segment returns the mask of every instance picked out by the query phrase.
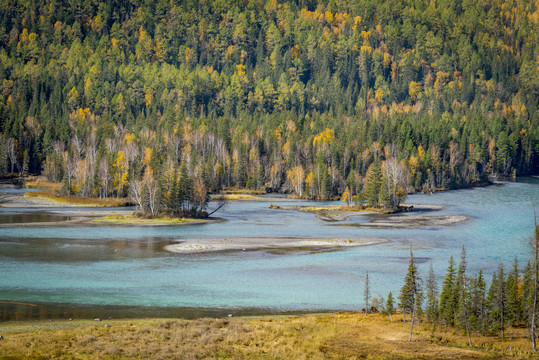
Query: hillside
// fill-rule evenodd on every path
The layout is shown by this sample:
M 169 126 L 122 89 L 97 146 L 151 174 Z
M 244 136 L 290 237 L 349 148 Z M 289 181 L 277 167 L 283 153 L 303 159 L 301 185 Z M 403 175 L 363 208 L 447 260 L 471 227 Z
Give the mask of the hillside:
M 399 1 L 216 1 L 33 1 L 3 1 L 0 7 L 0 176 L 43 173 L 52 181 L 63 181 L 65 193 L 91 197 L 128 196 L 133 188 L 152 189 L 155 198 L 169 198 L 182 178 L 188 188 L 166 207 L 197 213 L 204 207 L 207 193 L 230 187 L 293 192 L 302 197 L 325 199 L 347 194 L 348 198 L 392 205 L 401 193 L 485 184 L 490 176 L 535 174 L 539 169 L 539 59 L 538 38 L 539 10 L 537 1 Z M 381 184 L 368 191 L 368 168 L 376 175 L 393 169 L 394 175 L 386 174 L 389 195 L 379 195 Z M 147 201 L 140 206 L 153 215 L 154 209 Z

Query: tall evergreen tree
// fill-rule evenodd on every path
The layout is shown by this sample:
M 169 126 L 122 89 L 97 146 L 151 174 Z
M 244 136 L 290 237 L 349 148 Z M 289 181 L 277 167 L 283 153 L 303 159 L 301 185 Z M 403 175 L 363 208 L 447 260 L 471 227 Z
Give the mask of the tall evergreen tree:
M 494 274 L 489 292 L 489 310 L 491 325 L 494 329 L 501 331 L 502 340 L 504 339 L 507 313 L 507 296 L 506 279 L 504 273 L 504 268 L 503 263 L 500 262 L 497 274 Z
M 519 276 L 518 264 L 518 260 L 515 258 L 512 271 L 508 274 L 507 279 L 507 321 L 510 327 L 513 323 L 518 323 L 522 321 L 521 300 L 521 280 Z
M 462 247 L 461 257 L 458 270 L 456 284 L 456 289 L 458 298 L 457 305 L 458 303 L 458 308 L 456 312 L 457 318 L 455 323 L 466 330 L 469 346 L 473 346 L 472 345 L 469 327 L 468 310 L 469 303 L 468 302 L 468 292 L 467 287 L 466 268 L 467 267 L 466 260 L 466 251 L 464 245 Z
M 390 318 L 391 323 L 392 321 L 392 314 L 393 314 L 395 310 L 394 305 L 394 299 L 392 293 L 393 292 L 389 292 L 385 306 L 387 312 Z
M 455 263 L 452 255 L 449 260 L 449 264 L 442 284 L 442 288 L 440 296 L 439 309 L 439 317 L 443 322 L 445 326 L 450 326 L 454 325 L 455 311 L 457 306 L 456 277 Z
M 433 331 L 435 331 L 436 327 L 438 311 L 438 289 L 432 264 L 431 260 L 430 266 L 429 273 L 426 284 L 427 298 L 426 311 L 427 321 L 431 323 Z
M 485 336 L 487 327 L 487 316 L 486 293 L 486 284 L 484 279 L 482 270 L 480 270 L 478 274 L 473 278 L 470 285 L 471 291 L 471 312 L 470 316 L 471 318 L 472 328 L 476 331 L 478 331 L 481 335 Z
M 404 284 L 401 290 L 399 298 L 399 305 L 403 312 L 403 321 L 405 321 L 405 315 L 407 311 L 411 313 L 411 322 L 410 337 L 409 339 L 411 342 L 414 323 L 416 316 L 416 312 L 421 306 L 421 289 L 420 278 L 418 274 L 411 245 L 410 246 L 410 254 L 408 270 L 404 280 Z
M 381 190 L 382 180 L 381 166 L 379 161 L 376 161 L 370 165 L 367 171 L 364 189 L 364 196 L 366 199 L 367 205 L 373 207 L 378 207 L 380 203 L 380 194 Z

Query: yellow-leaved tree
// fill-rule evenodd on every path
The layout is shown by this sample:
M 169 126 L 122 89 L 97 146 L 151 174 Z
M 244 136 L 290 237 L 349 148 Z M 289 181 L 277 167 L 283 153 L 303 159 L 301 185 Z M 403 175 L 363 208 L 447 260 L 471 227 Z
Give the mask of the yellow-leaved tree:
M 117 195 L 118 197 L 122 194 L 124 190 L 128 185 L 128 172 L 129 168 L 127 159 L 123 151 L 119 151 L 116 158 L 114 165 L 115 170 L 116 174 L 115 179 L 115 187 L 117 191 Z

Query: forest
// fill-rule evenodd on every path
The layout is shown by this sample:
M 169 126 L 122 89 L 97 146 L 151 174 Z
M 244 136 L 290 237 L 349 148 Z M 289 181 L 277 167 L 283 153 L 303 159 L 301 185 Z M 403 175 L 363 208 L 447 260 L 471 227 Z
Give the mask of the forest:
M 343 198 L 373 206 L 396 207 L 410 192 L 457 188 L 485 184 L 494 177 L 530 175 L 539 171 L 539 3 L 531 0 L 448 1 L 388 0 L 377 1 L 313 0 L 285 1 L 240 0 L 174 1 L 155 0 L 103 1 L 8 0 L 0 3 L 0 177 L 40 174 L 55 182 L 63 182 L 62 193 L 85 197 L 130 197 L 145 213 L 156 217 L 161 211 L 195 217 L 203 212 L 210 194 L 233 188 L 292 193 L 302 198 L 327 199 Z
M 503 342 L 506 329 L 514 327 L 526 327 L 533 346 L 533 351 L 537 350 L 536 342 L 537 334 L 537 313 L 539 246 L 539 226 L 535 225 L 534 238 L 531 242 L 534 249 L 534 257 L 528 261 L 523 271 L 519 267 L 518 262 L 515 258 L 511 271 L 507 273 L 501 261 L 498 266 L 498 270 L 493 273 L 489 288 L 482 271 L 472 275 L 467 275 L 466 249 L 463 245 L 458 266 L 451 255 L 440 292 L 432 266 L 424 282 L 418 271 L 411 247 L 408 269 L 398 299 L 398 307 L 402 310 L 403 320 L 406 321 L 406 314 L 410 313 L 413 329 L 413 321 L 423 319 L 433 333 L 438 329 L 447 329 L 454 328 L 467 334 L 469 346 L 472 346 L 472 335 L 489 336 L 499 334 Z M 397 303 L 390 291 L 386 301 L 381 300 L 381 310 L 391 317 L 395 311 Z M 368 273 L 365 289 L 365 312 L 369 311 Z M 410 342 L 413 336 L 410 332 Z M 373 306 L 372 310 L 379 310 Z

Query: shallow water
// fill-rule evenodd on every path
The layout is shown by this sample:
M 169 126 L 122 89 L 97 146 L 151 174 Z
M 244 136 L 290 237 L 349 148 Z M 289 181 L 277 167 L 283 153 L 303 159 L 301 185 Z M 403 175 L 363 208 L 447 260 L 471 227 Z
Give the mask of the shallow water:
M 408 203 L 444 205 L 445 209 L 421 214 L 433 216 L 444 215 L 465 215 L 470 218 L 465 222 L 448 226 L 429 226 L 412 229 L 378 228 L 350 226 L 358 223 L 385 216 L 354 216 L 343 222 L 326 222 L 309 213 L 268 209 L 270 204 L 291 205 L 290 201 L 275 199 L 259 202 L 233 202 L 217 215 L 227 222 L 185 226 L 159 227 L 0 227 L 0 300 L 48 304 L 41 308 L 41 316 L 56 316 L 53 310 L 68 304 L 78 304 L 87 309 L 108 309 L 121 315 L 120 309 L 154 309 L 155 313 L 161 314 L 172 308 L 216 308 L 244 308 L 259 311 L 286 311 L 334 309 L 357 310 L 363 306 L 364 275 L 368 270 L 372 297 L 386 296 L 389 291 L 398 294 L 408 263 L 409 248 L 412 243 L 421 274 L 425 277 L 431 260 L 440 281 L 451 254 L 458 259 L 462 245 L 466 245 L 469 273 L 484 269 L 488 278 L 502 260 L 508 269 L 516 257 L 522 265 L 532 256 L 529 241 L 533 235 L 533 218 L 532 199 L 539 204 L 539 179 L 527 178 L 520 181 L 485 187 L 409 197 Z M 172 254 L 163 250 L 164 246 L 185 238 L 290 236 L 325 238 L 386 238 L 389 243 L 330 251 L 300 250 L 292 251 L 268 250 L 195 254 Z M 0 303 L 0 319 L 12 319 L 15 314 L 31 314 L 37 311 L 26 311 Z M 87 317 L 96 312 L 79 311 Z

